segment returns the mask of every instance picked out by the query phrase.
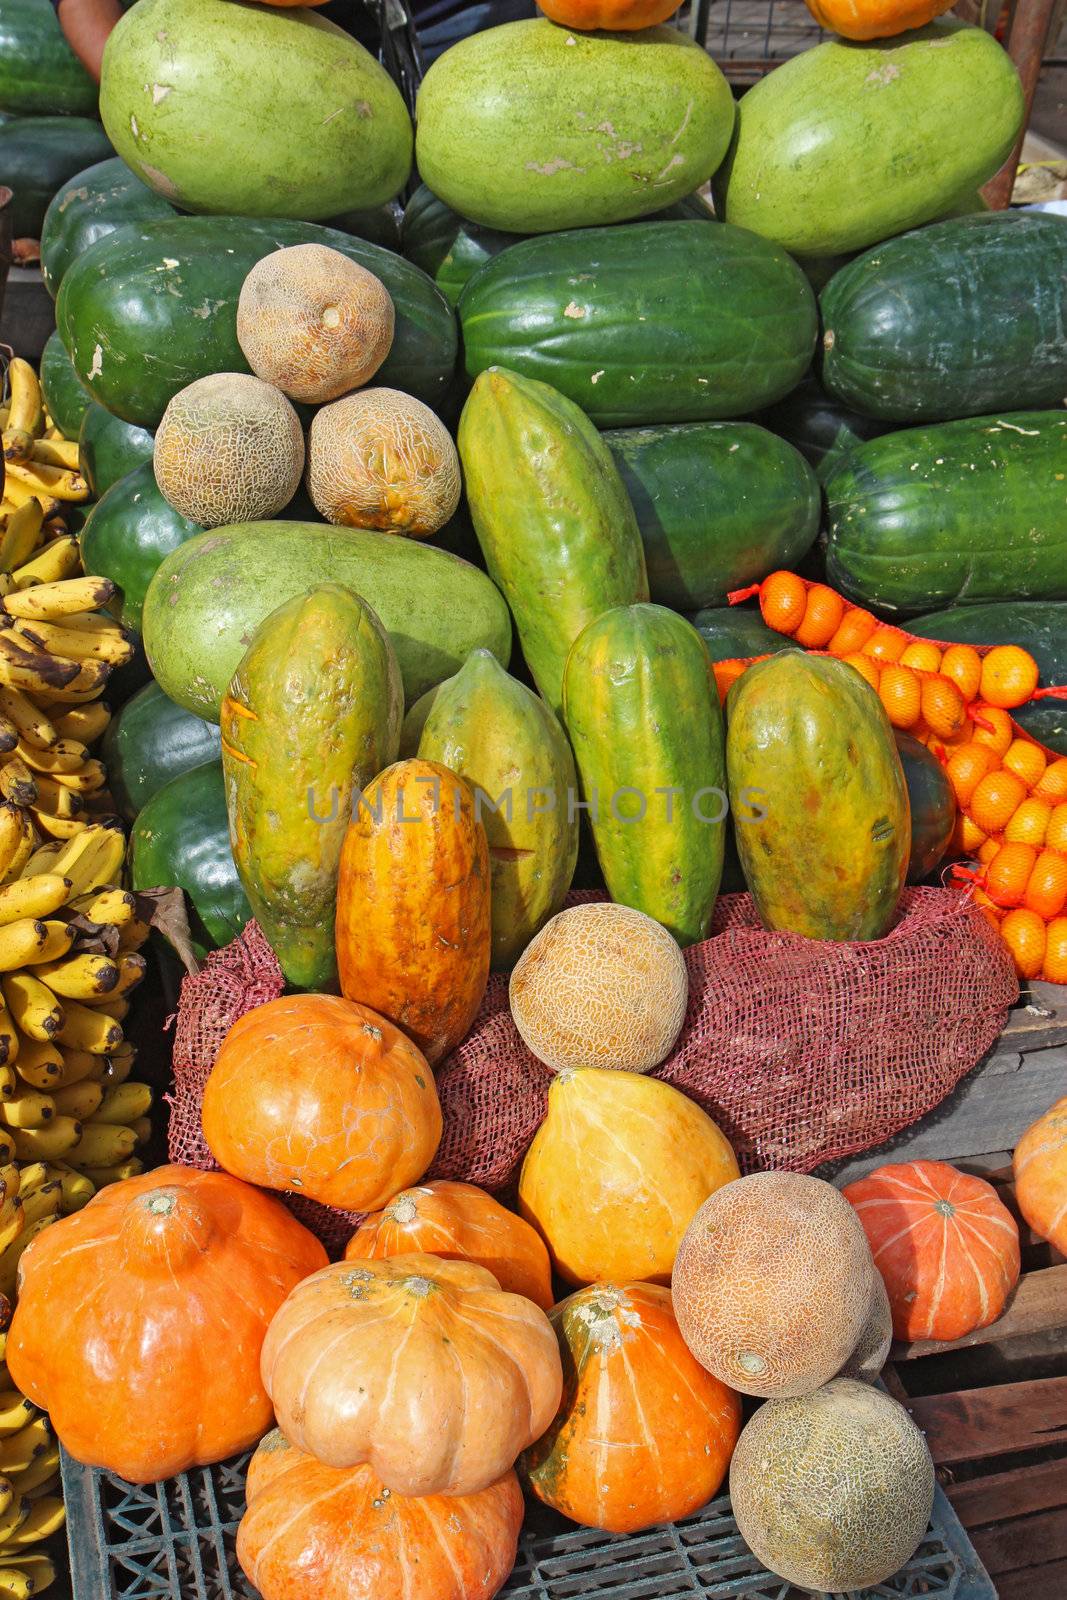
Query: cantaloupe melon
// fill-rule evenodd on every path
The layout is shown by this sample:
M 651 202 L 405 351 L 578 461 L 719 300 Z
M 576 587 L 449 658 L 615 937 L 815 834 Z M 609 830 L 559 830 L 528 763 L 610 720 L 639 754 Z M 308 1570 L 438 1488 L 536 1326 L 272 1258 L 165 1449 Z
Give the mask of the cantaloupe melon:
M 595 901 L 567 908 L 550 919 L 530 943 L 513 969 L 509 991 L 512 1016 L 529 1050 L 552 1069 L 594 1067 L 644 1073 L 661 1063 L 670 1052 L 682 1027 L 688 1000 L 688 975 L 680 948 L 670 933 L 651 917 L 627 906 Z
M 802 1174 L 765 1172 L 750 1175 L 718 1191 L 697 1212 L 679 1248 L 672 1281 L 675 1308 L 682 1333 L 697 1359 L 722 1381 L 744 1393 L 766 1398 L 807 1394 L 835 1376 L 854 1352 L 870 1315 L 874 1268 L 865 1234 L 849 1202 L 829 1183 Z
M 340 252 L 319 244 L 311 243 L 280 249 L 262 258 L 247 275 L 240 292 L 236 325 L 238 342 L 254 373 L 293 399 L 316 404 L 331 401 L 369 382 L 389 353 L 393 338 L 395 314 L 391 295 L 378 277 Z
M 879 1389 L 843 1377 L 804 1397 L 767 1401 L 742 1431 L 730 1468 L 730 1497 L 740 1533 L 755 1555 L 772 1572 L 800 1588 L 835 1593 L 869 1589 L 893 1575 L 911 1558 L 927 1530 L 934 1498 L 934 1467 L 924 1437 L 904 1409 Z
M 205 528 L 273 517 L 287 505 L 299 487 L 305 456 L 301 424 L 293 407 L 280 391 L 252 375 L 220 372 L 198 379 L 176 394 L 166 408 L 155 437 L 153 461 L 156 480 L 161 493 L 180 514 Z
M 867 1320 L 854 1351 L 839 1373 L 840 1377 L 854 1378 L 867 1383 L 876 1383 L 888 1358 L 893 1336 L 892 1313 L 888 1293 L 882 1276 L 875 1270 L 872 1275 L 870 1307 Z
M 711 1193 L 738 1179 L 739 1169 L 731 1147 L 719 1128 L 692 1100 L 661 1080 L 637 1074 L 589 1068 L 559 1072 L 549 1090 L 548 1114 L 526 1156 L 519 1182 L 520 1209 L 546 1239 L 556 1272 L 569 1283 L 649 1281 L 668 1283 L 677 1248 L 691 1218 Z
M 320 409 L 310 428 L 307 487 L 315 507 L 330 523 L 399 533 L 419 539 L 433 535 L 450 519 L 458 506 L 461 489 L 461 472 L 457 450 L 444 424 L 426 405 L 401 391 L 380 387 L 359 391 Z

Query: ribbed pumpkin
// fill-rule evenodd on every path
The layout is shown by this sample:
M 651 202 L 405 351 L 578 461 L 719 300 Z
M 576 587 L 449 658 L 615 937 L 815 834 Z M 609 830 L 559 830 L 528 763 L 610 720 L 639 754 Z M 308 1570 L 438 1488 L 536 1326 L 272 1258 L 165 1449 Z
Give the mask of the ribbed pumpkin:
M 665 1082 L 640 1075 L 589 1068 L 560 1072 L 549 1089 L 548 1113 L 526 1156 L 519 1182 L 520 1209 L 545 1238 L 557 1272 L 570 1284 L 641 1281 L 668 1283 L 678 1246 L 692 1218 L 709 1195 L 738 1177 L 739 1170 L 731 1147 L 716 1125 L 696 1104 Z
M 490 960 L 490 873 L 485 827 L 474 815 L 473 797 L 464 781 L 438 763 L 414 759 L 390 765 L 362 796 L 346 835 L 340 862 L 337 899 L 336 952 L 343 994 L 384 1014 L 413 1039 L 433 1064 L 444 1056 L 467 1034 L 484 994 Z
M 282 248 L 260 259 L 245 278 L 238 300 L 236 326 L 238 343 L 254 373 L 293 399 L 314 404 L 331 401 L 370 381 L 389 353 L 394 334 L 395 314 L 392 298 L 379 278 L 355 261 L 326 246 L 312 243 Z
M 325 1264 L 325 1249 L 279 1202 L 227 1175 L 170 1166 L 103 1188 L 85 1209 L 45 1229 L 22 1258 L 18 1307 L 8 1335 L 6 1358 L 13 1383 L 48 1413 L 62 1442 L 75 1458 L 134 1482 L 154 1482 L 250 1448 L 271 1424 L 272 1411 L 259 1374 L 260 1351 L 269 1322 L 293 1286 Z
M 428 1169 L 440 1141 L 442 1118 L 432 1071 L 419 1049 L 385 1018 L 358 1004 L 329 995 L 293 995 L 258 1006 L 239 1019 L 227 1033 L 207 1082 L 202 1103 L 203 1132 L 211 1152 L 224 1169 L 259 1186 L 302 1193 L 324 1204 L 357 1211 L 375 1210 Z
M 491 874 L 492 964 L 497 969 L 510 968 L 548 917 L 560 910 L 573 877 L 578 849 L 578 820 L 568 801 L 578 787 L 573 754 L 557 718 L 538 695 L 509 675 L 488 649 L 474 650 L 458 673 L 434 689 L 416 749 L 422 758 L 438 761 L 463 778 L 474 791 L 488 838 Z
M 883 1166 L 844 1188 L 843 1194 L 856 1211 L 889 1294 L 895 1336 L 901 1340 L 955 1340 L 998 1319 L 1020 1276 L 1020 1255 L 1017 1225 L 990 1184 L 940 1161 L 919 1161 Z
M 1027 1223 L 1044 1239 L 1050 1241 L 1061 1254 L 1067 1255 L 1067 1096 L 1057 1102 L 1025 1132 L 1015 1151 L 1014 1168 L 1018 1204 Z
M 470 1496 L 408 1498 L 392 1495 L 365 1465 L 343 1470 L 329 1467 L 291 1446 L 277 1429 L 263 1440 L 249 1464 L 246 1488 L 248 1507 L 237 1533 L 237 1556 L 243 1570 L 263 1600 L 462 1600 L 492 1600 L 513 1569 L 523 1513 L 523 1496 L 512 1470 L 488 1487 Z
M 366 1462 L 392 1493 L 403 1495 L 466 1495 L 488 1487 L 508 1471 L 522 1450 L 544 1432 L 558 1408 L 562 1390 L 561 1362 L 554 1334 L 545 1314 L 524 1297 L 504 1293 L 491 1273 L 474 1263 L 413 1254 L 326 1267 L 296 1287 L 274 1318 L 263 1345 L 262 1374 L 285 1437 L 331 1467 L 352 1467 Z
M 678 10 L 677 0 L 538 0 L 538 7 L 545 15 L 557 24 L 582 31 L 634 31 L 655 26 L 665 21 Z
M 168 404 L 155 436 L 153 462 L 157 486 L 167 501 L 185 518 L 205 529 L 250 520 L 274 518 L 289 503 L 299 486 L 305 459 L 303 432 L 296 411 L 280 391 L 250 374 L 217 373 L 198 379 L 178 392 Z
M 773 1400 L 760 1407 L 743 1430 L 730 1467 L 730 1497 L 741 1536 L 764 1566 L 802 1590 L 836 1594 L 871 1589 L 893 1575 L 911 1558 L 927 1530 L 934 1498 L 934 1467 L 924 1437 L 905 1409 L 881 1390 L 849 1379 L 837 1379 L 803 1397 Z
M 478 1187 L 466 1183 L 438 1180 L 398 1193 L 384 1210 L 365 1219 L 345 1248 L 345 1260 L 378 1259 L 413 1253 L 431 1254 L 441 1258 L 471 1261 L 491 1272 L 505 1292 L 523 1295 L 548 1312 L 554 1303 L 549 1256 L 543 1241 L 533 1228 Z
M 462 492 L 459 457 L 449 431 L 430 408 L 409 394 L 380 386 L 360 391 L 319 410 L 313 419 L 309 435 L 307 489 L 316 508 L 329 523 L 392 532 L 423 539 L 439 531 L 455 513 Z
M 688 998 L 688 974 L 680 949 L 668 930 L 640 911 L 603 901 L 571 906 L 551 919 L 528 945 L 512 972 L 508 997 L 514 1022 L 530 1051 L 554 1071 L 588 1066 L 637 1073 L 648 1072 L 669 1055 L 684 1022 Z
M 545 1503 L 579 1524 L 624 1533 L 684 1517 L 711 1500 L 723 1479 L 742 1424 L 740 1398 L 699 1366 L 680 1335 L 667 1288 L 642 1283 L 588 1287 L 562 1302 L 551 1315 L 563 1358 L 564 1398 L 554 1422 L 523 1459 L 533 1493 Z
M 845 39 L 861 41 L 891 37 L 906 31 L 922 27 L 951 8 L 951 0 L 806 0 L 810 12 L 822 28 Z
M 746 1394 L 768 1397 L 807 1394 L 836 1375 L 853 1354 L 870 1316 L 873 1267 L 864 1232 L 847 1200 L 828 1182 L 792 1172 L 761 1172 L 722 1187 L 696 1212 L 678 1250 L 672 1281 L 674 1307 L 683 1336 L 699 1362 L 722 1381 Z

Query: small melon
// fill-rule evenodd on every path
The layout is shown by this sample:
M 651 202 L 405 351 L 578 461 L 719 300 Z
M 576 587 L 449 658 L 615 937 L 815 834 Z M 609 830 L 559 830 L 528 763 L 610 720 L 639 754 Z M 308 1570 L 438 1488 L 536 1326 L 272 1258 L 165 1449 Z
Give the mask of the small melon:
M 878 1271 L 874 1270 L 872 1274 L 870 1307 L 867 1320 L 856 1347 L 838 1375 L 868 1383 L 876 1383 L 885 1365 L 893 1339 L 892 1311 L 885 1283 Z
M 526 1156 L 520 1176 L 519 1199 L 522 1215 L 538 1229 L 548 1246 L 556 1272 L 569 1283 L 652 1281 L 668 1285 L 678 1246 L 692 1217 L 710 1194 L 739 1180 L 739 1168 L 727 1138 L 701 1108 L 672 1086 L 654 1077 L 589 1068 L 559 1072 L 550 1085 L 547 1114 Z
M 304 441 L 299 418 L 289 401 L 275 388 L 252 375 L 223 372 L 202 377 L 178 392 L 169 402 L 155 436 L 153 463 L 157 485 L 165 498 L 181 515 L 207 529 L 226 524 L 274 518 L 290 501 L 299 486 L 304 464 Z
M 512 1017 L 529 1050 L 551 1069 L 595 1067 L 645 1073 L 667 1058 L 683 1026 L 688 1000 L 688 974 L 680 948 L 670 932 L 644 913 L 620 904 L 595 902 L 567 908 L 548 921 L 526 948 L 512 972 L 509 994 Z
M 446 427 L 426 405 L 402 391 L 379 387 L 363 390 L 322 408 L 315 416 L 310 429 L 307 487 L 317 511 L 332 524 L 394 532 L 417 538 L 432 536 L 449 521 L 459 504 L 461 476 L 458 452 Z
M 246 276 L 238 302 L 236 328 L 239 345 L 254 373 L 295 400 L 317 404 L 333 400 L 369 382 L 388 355 L 393 340 L 395 315 L 392 297 L 379 278 L 340 252 L 314 242 L 277 250 L 261 259 Z
M 699 1361 L 721 1381 L 745 1394 L 767 1397 L 806 1395 L 838 1374 L 855 1350 L 870 1316 L 874 1268 L 865 1233 L 849 1203 L 829 1182 L 790 1172 L 754 1173 L 714 1193 L 692 1220 L 679 1249 L 672 1282 L 675 1308 L 682 1334 Z
M 912 1557 L 927 1531 L 934 1499 L 935 1471 L 925 1439 L 904 1408 L 880 1390 L 842 1377 L 806 1396 L 767 1401 L 743 1429 L 730 1466 L 730 1495 L 738 1529 L 753 1553 L 768 1570 L 801 1589 L 834 1594 L 870 1589 L 894 1575 Z

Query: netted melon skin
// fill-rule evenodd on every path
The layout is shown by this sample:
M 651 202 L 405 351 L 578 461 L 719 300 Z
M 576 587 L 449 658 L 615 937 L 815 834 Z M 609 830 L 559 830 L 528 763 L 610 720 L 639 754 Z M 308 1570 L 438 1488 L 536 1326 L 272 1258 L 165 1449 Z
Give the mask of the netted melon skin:
M 694 1217 L 678 1251 L 672 1282 L 675 1310 L 684 1339 L 699 1361 L 721 1381 L 747 1394 L 764 1398 L 806 1395 L 836 1376 L 855 1351 L 870 1314 L 874 1267 L 864 1231 L 847 1200 L 830 1183 L 794 1172 L 753 1173 L 713 1194 Z
M 852 1379 L 840 1378 L 807 1396 L 766 1402 L 742 1431 L 730 1468 L 730 1497 L 740 1533 L 758 1559 L 772 1572 L 800 1588 L 835 1593 L 869 1589 L 891 1577 L 913 1556 L 929 1525 L 934 1496 L 934 1467 L 925 1439 L 905 1410 L 882 1391 Z
M 839 1373 L 839 1377 L 852 1378 L 867 1383 L 876 1383 L 886 1363 L 893 1340 L 892 1312 L 885 1284 L 879 1272 L 875 1269 L 872 1273 L 870 1308 L 867 1320 L 854 1351 Z
M 233 523 L 274 518 L 289 502 L 299 487 L 306 455 L 301 424 L 293 407 L 280 391 L 251 374 L 221 373 L 200 378 L 172 397 L 155 436 L 153 463 L 158 488 L 171 505 L 182 515 L 206 529 Z
M 641 1073 L 650 1071 L 668 1056 L 682 1027 L 688 1001 L 688 976 L 681 950 L 672 935 L 652 918 L 625 905 L 597 902 L 569 907 L 551 919 L 529 944 L 513 970 L 509 988 L 511 1012 L 521 1036 L 533 1054 L 553 1071 L 590 1066 Z
M 394 335 L 395 313 L 392 297 L 380 279 L 356 262 L 327 246 L 311 243 L 279 249 L 259 261 L 245 279 L 237 305 L 237 340 L 254 373 L 297 401 L 316 404 L 332 401 L 369 382 L 389 354 Z
M 417 538 L 430 537 L 448 522 L 458 506 L 461 490 L 461 469 L 455 445 L 443 423 L 428 406 L 401 391 L 380 387 L 362 390 L 322 408 L 313 419 L 309 435 L 307 489 L 316 508 L 325 519 L 333 524 L 394 532 Z

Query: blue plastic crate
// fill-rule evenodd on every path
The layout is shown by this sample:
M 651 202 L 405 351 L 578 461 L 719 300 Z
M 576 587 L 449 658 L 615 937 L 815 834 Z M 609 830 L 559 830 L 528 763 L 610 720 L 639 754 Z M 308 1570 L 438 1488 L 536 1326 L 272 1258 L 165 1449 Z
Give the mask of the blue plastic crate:
M 247 1455 L 147 1487 L 132 1486 L 108 1474 L 83 1467 L 63 1453 L 63 1485 L 67 1503 L 74 1600 L 256 1600 L 256 1594 L 241 1574 L 234 1552 L 237 1525 L 244 1509 L 244 1481 Z M 530 1505 L 513 1574 L 501 1593 L 512 1600 L 674 1600 L 701 1595 L 721 1600 L 786 1600 L 797 1593 L 761 1568 L 741 1539 L 725 1496 L 681 1522 L 629 1537 L 576 1528 L 538 1504 Z M 848 1600 L 996 1600 L 996 1591 L 947 1500 L 938 1489 L 930 1532 L 911 1562 L 893 1580 Z

